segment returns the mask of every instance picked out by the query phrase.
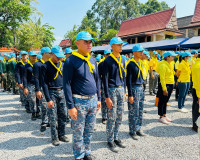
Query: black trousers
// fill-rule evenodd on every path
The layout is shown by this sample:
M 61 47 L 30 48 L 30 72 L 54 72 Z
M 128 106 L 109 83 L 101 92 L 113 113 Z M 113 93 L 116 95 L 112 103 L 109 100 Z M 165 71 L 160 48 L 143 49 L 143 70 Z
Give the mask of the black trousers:
M 168 96 L 164 96 L 163 94 L 163 90 L 160 82 L 158 85 L 158 93 L 157 93 L 159 98 L 158 109 L 158 115 L 163 116 L 165 113 L 166 115 L 167 106 L 167 102 L 169 101 L 171 94 L 173 90 L 173 84 L 168 84 L 166 85 L 168 93 Z
M 193 99 L 192 112 L 192 116 L 193 126 L 194 128 L 198 128 L 198 127 L 195 122 L 196 122 L 196 121 L 200 115 L 199 110 L 199 104 L 196 102 L 198 102 L 198 98 L 196 94 L 196 91 L 193 87 L 192 92 Z
M 179 90 L 177 82 L 178 79 L 176 75 L 174 79 L 175 79 L 175 90 L 176 88 L 175 94 L 175 98 L 178 99 L 179 94 Z

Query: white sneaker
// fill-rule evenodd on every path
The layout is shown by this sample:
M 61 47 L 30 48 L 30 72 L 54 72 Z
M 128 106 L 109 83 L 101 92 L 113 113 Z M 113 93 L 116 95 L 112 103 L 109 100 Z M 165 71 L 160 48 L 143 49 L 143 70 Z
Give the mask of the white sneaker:
M 187 109 L 183 108 L 181 109 L 179 109 L 177 110 L 183 113 L 187 113 L 189 111 Z
M 169 124 L 169 122 L 163 117 L 164 118 L 160 118 L 158 121 L 164 124 Z
M 167 120 L 166 121 L 171 122 L 173 121 L 169 118 L 167 117 L 163 117 Z

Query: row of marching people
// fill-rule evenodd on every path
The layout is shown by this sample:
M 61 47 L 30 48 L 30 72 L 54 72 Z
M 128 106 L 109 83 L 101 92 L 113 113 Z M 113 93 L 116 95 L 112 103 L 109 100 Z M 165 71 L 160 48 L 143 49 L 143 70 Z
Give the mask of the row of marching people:
M 155 51 L 153 60 L 148 61 L 150 54 L 139 44 L 134 45 L 132 49 L 133 57 L 127 61 L 126 57 L 119 55 L 122 51 L 123 42 L 120 37 L 115 37 L 110 40 L 112 50 L 105 50 L 104 57 L 99 64 L 92 55 L 92 41 L 95 41 L 88 32 L 82 31 L 77 34 L 76 38 L 77 52 L 67 48 L 64 54 L 61 47 L 55 46 L 51 48 L 45 47 L 40 50 L 42 55 L 37 61 L 37 54 L 33 51 L 27 52 L 21 50 L 21 61 L 15 65 L 15 76 L 21 99 L 28 113 L 32 113 L 31 119 L 35 120 L 41 117 L 42 121 L 40 131 L 44 132 L 50 125 L 52 144 L 56 146 L 61 143 L 58 141 L 69 142 L 69 138 L 66 136 L 65 129 L 66 123 L 71 120 L 71 127 L 73 131 L 73 152 L 75 159 L 89 160 L 93 159 L 91 155 L 91 140 L 95 125 L 97 112 L 101 107 L 102 115 L 102 123 L 106 124 L 106 139 L 108 148 L 112 151 L 116 153 L 122 148 L 126 147 L 119 135 L 120 126 L 121 126 L 125 102 L 128 101 L 128 116 L 129 134 L 134 141 L 146 135 L 142 131 L 142 121 L 145 95 L 148 73 L 153 80 L 157 77 L 159 77 L 158 90 L 158 109 L 159 121 L 165 124 L 169 124 L 171 120 L 166 113 L 166 107 L 172 92 L 174 83 L 174 58 L 178 55 L 171 51 L 166 51 L 163 55 L 164 59 L 160 62 L 156 61 L 157 54 Z M 200 55 L 192 66 L 192 75 L 194 95 L 194 122 L 198 115 L 198 105 L 200 94 L 200 72 L 198 72 L 200 68 Z M 182 55 L 181 61 L 178 68 L 177 75 L 179 83 L 185 83 L 186 71 L 190 76 L 187 59 L 192 55 L 185 51 Z M 184 106 L 184 98 L 181 97 L 180 103 Z M 149 90 L 156 93 L 156 87 Z M 179 90 L 182 90 L 180 85 Z

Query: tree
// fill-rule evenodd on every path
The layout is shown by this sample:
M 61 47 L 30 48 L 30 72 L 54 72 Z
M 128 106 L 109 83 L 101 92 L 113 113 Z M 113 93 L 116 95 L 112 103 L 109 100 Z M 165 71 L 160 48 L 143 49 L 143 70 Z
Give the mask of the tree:
M 116 36 L 116 35 L 118 32 L 118 30 L 110 29 L 104 33 L 103 34 L 101 38 L 101 40 L 109 40 Z
M 31 13 L 31 0 L 1 0 L 0 3 L 0 46 L 6 46 L 7 44 L 7 35 L 6 37 L 7 30 L 15 30 L 19 25 L 21 23 L 28 20 Z
M 41 25 L 41 21 L 40 18 L 35 22 L 34 22 L 31 20 L 27 23 L 20 25 L 19 29 L 18 29 L 16 34 L 17 36 L 17 40 L 16 45 L 18 49 L 23 50 L 28 50 L 31 48 L 40 48 L 46 46 L 51 47 L 55 39 L 53 36 L 54 33 L 50 31 L 55 28 L 52 28 L 54 27 L 47 25 L 49 24 Z

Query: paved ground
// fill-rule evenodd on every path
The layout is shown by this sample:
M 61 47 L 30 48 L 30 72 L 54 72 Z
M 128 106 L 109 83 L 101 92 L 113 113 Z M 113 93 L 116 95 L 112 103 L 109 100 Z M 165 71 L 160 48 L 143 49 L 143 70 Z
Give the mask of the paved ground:
M 190 110 L 190 112 L 185 114 L 177 111 L 177 102 L 174 101 L 174 95 L 172 95 L 170 102 L 173 106 L 168 108 L 168 115 L 173 121 L 173 123 L 169 125 L 165 125 L 158 122 L 157 109 L 154 105 L 154 97 L 146 96 L 145 107 L 146 113 L 144 113 L 143 130 L 147 135 L 147 136 L 137 141 L 132 140 L 128 135 L 127 104 L 126 105 L 122 124 L 120 132 L 120 137 L 127 146 L 125 149 L 121 149 L 118 154 L 113 153 L 107 149 L 105 139 L 106 141 L 105 125 L 101 124 L 100 114 L 98 114 L 97 119 L 96 131 L 93 136 L 92 147 L 92 154 L 96 157 L 95 160 L 162 160 L 197 160 L 199 157 L 199 140 L 197 134 L 191 130 L 191 115 L 192 97 L 187 96 L 186 108 Z M 73 159 L 71 143 L 61 143 L 61 145 L 57 147 L 52 146 L 51 143 L 49 128 L 45 133 L 45 135 L 41 135 L 39 131 L 40 125 L 39 127 L 40 121 L 38 120 L 34 122 L 30 120 L 31 115 L 26 113 L 24 109 L 20 105 L 18 96 L 3 92 L 0 89 L 0 160 L 18 160 L 16 159 L 24 160 L 58 160 L 62 159 L 71 160 Z M 69 125 L 67 125 L 66 130 L 71 140 L 72 137 L 71 130 Z

